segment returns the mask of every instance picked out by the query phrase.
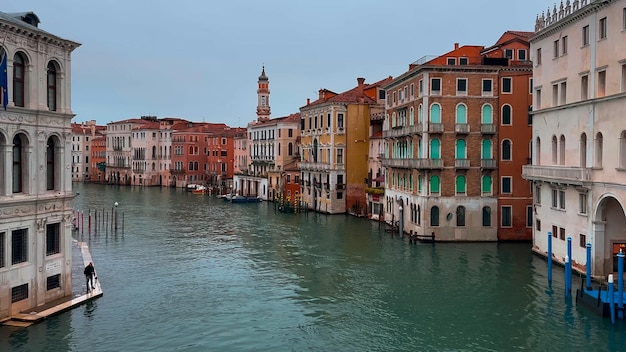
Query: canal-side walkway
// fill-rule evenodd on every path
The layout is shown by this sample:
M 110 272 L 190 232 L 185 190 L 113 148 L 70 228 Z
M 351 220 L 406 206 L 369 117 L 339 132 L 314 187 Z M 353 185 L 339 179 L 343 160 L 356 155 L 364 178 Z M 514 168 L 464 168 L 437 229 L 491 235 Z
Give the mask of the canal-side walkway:
M 86 286 L 86 281 L 83 272 L 84 268 L 91 262 L 93 262 L 87 243 L 74 240 L 72 244 L 72 294 L 73 295 L 49 302 L 41 306 L 30 309 L 26 312 L 22 312 L 11 316 L 8 320 L 2 322 L 3 326 L 26 327 L 52 316 L 86 303 L 103 295 L 102 287 L 97 279 L 97 266 L 95 262 L 96 273 L 94 282 L 95 288 L 87 293 Z

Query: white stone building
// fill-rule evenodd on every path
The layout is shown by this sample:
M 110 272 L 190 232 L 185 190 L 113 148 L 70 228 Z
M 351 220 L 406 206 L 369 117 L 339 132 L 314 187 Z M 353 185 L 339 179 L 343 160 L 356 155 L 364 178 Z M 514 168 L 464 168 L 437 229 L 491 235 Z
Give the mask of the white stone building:
M 71 272 L 72 262 L 71 241 L 72 219 L 71 201 L 73 197 L 71 178 L 71 120 L 73 116 L 71 108 L 71 54 L 80 44 L 38 29 L 39 19 L 33 12 L 12 14 L 0 12 L 0 36 L 6 39 L 0 45 L 0 54 L 7 54 L 6 88 L 6 109 L 0 106 L 0 319 L 72 294 Z
M 617 270 L 616 252 L 626 247 L 626 126 L 623 119 L 626 109 L 626 0 L 582 1 L 576 0 L 553 8 L 537 19 L 535 35 L 531 41 L 531 56 L 534 66 L 533 156 L 531 165 L 523 168 L 524 177 L 533 181 L 535 221 L 534 234 L 534 251 L 547 253 L 548 232 L 552 232 L 553 251 L 556 258 L 562 261 L 567 254 L 567 237 L 572 237 L 573 261 L 582 266 L 586 264 L 585 244 L 592 243 L 592 275 L 605 276 Z

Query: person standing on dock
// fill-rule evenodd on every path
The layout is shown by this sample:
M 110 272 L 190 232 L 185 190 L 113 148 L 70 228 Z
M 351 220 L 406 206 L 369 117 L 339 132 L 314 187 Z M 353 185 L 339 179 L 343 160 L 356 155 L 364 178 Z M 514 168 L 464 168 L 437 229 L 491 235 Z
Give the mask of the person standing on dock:
M 84 274 L 86 278 L 87 290 L 88 293 L 90 290 L 90 286 L 91 284 L 91 289 L 95 289 L 95 287 L 93 283 L 93 278 L 95 274 L 95 270 L 92 262 L 91 262 L 85 267 L 84 272 Z

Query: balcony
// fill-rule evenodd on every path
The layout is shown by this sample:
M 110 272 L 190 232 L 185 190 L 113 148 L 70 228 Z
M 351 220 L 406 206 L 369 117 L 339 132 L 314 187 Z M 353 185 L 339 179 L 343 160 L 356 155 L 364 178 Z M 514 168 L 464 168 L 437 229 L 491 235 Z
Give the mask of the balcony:
M 394 138 L 415 135 L 420 135 L 422 131 L 422 127 L 421 122 L 420 124 L 408 126 L 404 126 L 396 127 L 390 130 L 383 131 L 383 138 Z
M 484 169 L 496 169 L 497 165 L 497 164 L 495 159 L 481 159 L 481 168 Z
M 482 125 L 481 123 L 481 133 L 484 134 L 495 134 L 496 132 L 496 125 L 494 124 L 487 124 L 483 123 Z
M 470 167 L 470 160 L 468 159 L 456 159 L 455 162 L 455 168 L 458 169 L 469 169 Z
M 381 160 L 384 167 L 388 167 L 408 169 L 439 169 L 443 168 L 443 159 L 412 159 L 390 158 L 386 158 Z
M 300 170 L 305 171 L 327 171 L 329 170 L 331 165 L 329 163 L 301 162 L 299 165 Z
M 586 183 L 591 182 L 591 169 L 578 167 L 552 166 L 524 165 L 522 171 L 523 179 L 550 182 L 555 182 L 574 185 L 579 185 L 581 186 Z
M 443 133 L 443 124 L 441 123 L 429 123 L 428 130 L 429 133 Z
M 465 134 L 469 133 L 470 129 L 469 124 L 467 123 L 456 123 L 455 126 L 455 132 L 458 134 Z

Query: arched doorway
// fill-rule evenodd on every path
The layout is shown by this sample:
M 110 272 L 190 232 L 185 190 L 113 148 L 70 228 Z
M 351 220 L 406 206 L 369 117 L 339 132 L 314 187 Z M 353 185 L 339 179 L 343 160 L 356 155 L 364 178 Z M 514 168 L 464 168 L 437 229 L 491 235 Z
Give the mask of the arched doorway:
M 626 216 L 622 205 L 613 195 L 607 194 L 602 197 L 597 207 L 593 225 L 596 245 L 594 265 L 600 265 L 601 271 L 593 270 L 595 275 L 600 275 L 604 276 L 617 271 L 617 254 L 620 248 L 626 248 Z

